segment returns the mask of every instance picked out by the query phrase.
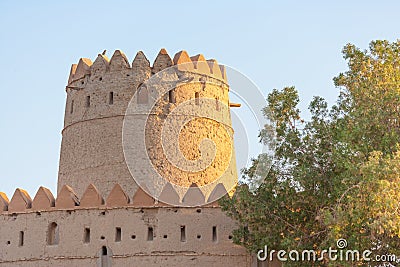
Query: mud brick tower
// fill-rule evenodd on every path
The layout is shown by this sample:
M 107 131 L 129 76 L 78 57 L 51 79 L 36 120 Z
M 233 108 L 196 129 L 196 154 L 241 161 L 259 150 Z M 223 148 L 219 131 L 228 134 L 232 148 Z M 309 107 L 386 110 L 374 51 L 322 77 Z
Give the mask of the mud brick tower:
M 218 64 L 216 60 L 206 60 L 203 55 L 189 56 L 186 51 L 180 51 L 172 58 L 162 48 L 152 65 L 141 51 L 137 53 L 131 65 L 123 52 L 116 50 L 110 59 L 101 53 L 94 61 L 82 57 L 78 63 L 72 65 L 66 89 L 67 96 L 60 159 L 57 194 L 53 195 L 46 187 L 40 187 L 33 200 L 26 191 L 18 188 L 10 199 L 0 191 L 0 266 L 243 266 L 252 266 L 254 259 L 241 247 L 233 244 L 231 234 L 236 224 L 220 210 L 217 200 L 222 195 L 233 192 L 238 179 L 230 114 L 229 87 L 224 66 Z

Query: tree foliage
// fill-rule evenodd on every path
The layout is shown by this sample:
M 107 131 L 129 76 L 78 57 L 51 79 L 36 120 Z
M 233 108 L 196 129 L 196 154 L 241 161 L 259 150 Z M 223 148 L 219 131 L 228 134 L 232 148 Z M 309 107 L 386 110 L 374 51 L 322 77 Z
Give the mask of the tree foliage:
M 375 254 L 393 253 L 400 256 L 400 114 L 400 41 L 392 42 L 378 40 L 370 43 L 369 49 L 363 51 L 351 44 L 346 45 L 343 50 L 344 59 L 348 62 L 348 70 L 334 78 L 335 85 L 341 90 L 335 105 L 329 109 L 325 100 L 320 97 L 314 97 L 309 106 L 312 119 L 305 123 L 298 108 L 299 96 L 294 86 L 272 91 L 268 97 L 268 106 L 265 110 L 265 115 L 274 121 L 276 129 L 276 150 L 272 166 L 262 183 L 256 190 L 251 190 L 245 185 L 238 186 L 236 193 L 231 199 L 227 197 L 221 200 L 221 205 L 228 215 L 237 220 L 239 227 L 234 233 L 234 242 L 243 245 L 250 251 L 255 252 L 267 245 L 274 249 L 292 250 L 313 249 L 320 251 L 329 247 L 336 247 L 336 239 L 341 238 L 347 239 L 349 248 L 361 250 L 370 249 Z M 253 159 L 253 165 L 243 171 L 244 177 L 249 181 L 261 179 L 255 170 L 261 158 Z M 330 266 L 352 264 L 324 261 L 321 265 Z M 262 141 L 271 137 L 262 131 L 260 135 Z M 291 262 L 292 265 L 309 266 L 309 263 Z

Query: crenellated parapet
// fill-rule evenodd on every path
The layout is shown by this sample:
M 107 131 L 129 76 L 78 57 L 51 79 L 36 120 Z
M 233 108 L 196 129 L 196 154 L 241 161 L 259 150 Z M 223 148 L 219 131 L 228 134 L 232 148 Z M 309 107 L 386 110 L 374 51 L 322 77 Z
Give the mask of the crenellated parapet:
M 174 65 L 183 65 L 182 70 L 192 71 L 208 75 L 226 82 L 227 79 L 224 65 L 219 65 L 215 59 L 207 59 L 201 54 L 191 56 L 184 50 L 177 52 L 174 56 L 172 60 L 167 51 L 163 47 L 158 54 L 152 66 L 142 51 L 138 52 L 131 64 L 124 53 L 117 49 L 109 60 L 105 54 L 99 54 L 93 63 L 89 58 L 81 58 L 77 64 L 72 64 L 66 90 L 71 89 L 80 90 L 85 88 L 89 83 L 97 80 L 104 81 L 102 75 L 106 75 L 113 72 L 113 77 L 108 76 L 109 79 L 118 78 L 114 75 L 119 72 L 132 77 L 132 81 L 136 79 L 144 81 L 146 77 L 143 77 L 142 71 L 149 70 L 151 75 L 159 72 Z
M 186 72 L 202 81 L 209 80 L 220 83 L 228 90 L 225 66 L 219 65 L 215 59 L 207 59 L 201 54 L 190 57 L 188 53 L 183 50 L 175 54 L 172 60 L 164 48 L 161 49 L 152 65 L 141 50 L 137 53 L 131 64 L 124 53 L 120 50 L 116 50 L 110 59 L 104 54 L 98 54 L 97 58 L 93 61 L 88 58 L 80 58 L 77 64 L 72 64 L 66 88 L 67 96 L 67 101 L 65 113 L 65 121 L 64 126 L 67 127 L 72 124 L 84 120 L 112 116 L 119 116 L 123 115 L 128 104 L 134 94 L 143 83 L 144 83 L 153 75 L 172 66 L 176 66 L 176 70 Z
M 211 262 L 219 266 L 250 266 L 251 257 L 244 248 L 233 243 L 232 230 L 236 229 L 236 222 L 227 216 L 217 206 L 208 206 L 188 208 L 181 208 L 154 204 L 149 196 L 143 196 L 143 191 L 137 192 L 130 201 L 120 188 L 117 184 L 104 203 L 97 207 L 82 207 L 84 199 L 77 200 L 69 188 L 63 191 L 64 196 L 63 201 L 58 196 L 54 207 L 51 196 L 42 187 L 33 201 L 39 203 L 43 201 L 48 206 L 37 210 L 33 208 L 11 212 L 6 211 L 0 214 L 0 266 L 108 266 L 132 266 L 205 266 Z M 85 194 L 86 200 L 92 199 L 96 203 L 100 202 L 93 186 Z M 16 205 L 23 197 L 23 191 L 19 190 L 11 204 Z M 62 203 L 67 199 L 73 200 L 66 203 Z M 1 193 L 1 199 L 6 199 Z M 58 204 L 65 204 L 61 208 Z
M 146 193 L 142 188 L 138 188 L 131 198 L 122 188 L 119 184 L 115 185 L 106 199 L 103 198 L 96 187 L 91 183 L 84 192 L 80 199 L 71 187 L 67 185 L 63 186 L 56 198 L 55 198 L 50 190 L 44 187 L 39 188 L 33 200 L 26 190 L 17 188 L 10 201 L 5 193 L 0 192 L 0 214 L 6 214 L 23 213 L 41 211 L 66 210 L 100 208 L 112 208 L 135 207 L 139 208 L 146 207 L 168 207 L 175 204 L 184 203 L 188 206 L 199 206 L 203 203 L 206 203 L 206 198 L 202 192 L 194 183 L 187 191 L 182 200 L 170 184 L 166 184 L 162 192 L 162 197 L 168 201 L 168 204 L 159 202 L 151 196 Z M 214 191 L 208 197 L 208 203 L 207 207 L 218 207 L 218 203 L 213 197 L 227 194 L 226 189 L 222 183 L 216 186 Z
M 175 65 L 179 71 L 184 71 L 218 81 L 226 84 L 226 75 L 224 66 L 219 65 L 216 60 L 212 59 L 206 60 L 204 56 L 200 54 L 192 57 L 184 50 L 176 53 L 172 60 L 165 49 L 161 49 L 155 60 L 151 66 L 149 61 L 141 50 L 137 53 L 131 64 L 123 52 L 117 49 L 109 60 L 105 54 L 99 54 L 93 63 L 91 59 L 85 58 L 81 58 L 78 63 L 72 65 L 66 88 L 68 95 L 65 117 L 65 127 L 82 119 L 90 119 L 97 117 L 115 115 L 121 115 L 126 107 L 129 101 L 140 85 L 147 81 L 151 76 L 165 69 Z M 86 109 L 91 106 L 90 110 Z

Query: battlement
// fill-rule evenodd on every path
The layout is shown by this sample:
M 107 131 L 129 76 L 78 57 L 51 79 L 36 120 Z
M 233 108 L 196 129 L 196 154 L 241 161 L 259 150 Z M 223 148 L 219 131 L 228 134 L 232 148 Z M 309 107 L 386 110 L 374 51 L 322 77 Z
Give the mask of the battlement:
M 124 53 L 119 50 L 115 51 L 110 60 L 104 53 L 98 55 L 94 62 L 88 58 L 81 58 L 78 63 L 71 66 L 70 73 L 67 86 L 66 86 L 67 98 L 64 123 L 65 127 L 79 121 L 102 117 L 116 116 L 120 116 L 124 115 L 129 102 L 134 95 L 145 82 L 152 76 L 172 66 L 177 66 L 170 71 L 175 72 L 186 73 L 200 83 L 209 82 L 220 84 L 223 90 L 229 91 L 227 83 L 226 71 L 224 65 L 219 65 L 215 59 L 207 59 L 201 54 L 190 57 L 188 53 L 183 50 L 175 54 L 172 60 L 165 49 L 161 49 L 154 61 L 152 66 L 142 51 L 138 51 L 131 64 Z M 152 91 L 143 89 L 138 97 L 146 103 L 149 98 L 155 97 L 157 90 Z M 209 99 L 217 97 L 212 95 L 208 95 Z M 226 94 L 222 92 L 215 92 L 215 94 Z M 183 95 L 181 99 L 188 99 Z M 178 97 L 175 101 L 179 102 Z
M 117 183 L 106 199 L 102 198 L 94 185 L 89 185 L 81 198 L 77 197 L 71 187 L 65 185 L 56 198 L 47 188 L 40 187 L 33 200 L 25 190 L 17 189 L 9 202 L 5 193 L 0 193 L 0 266 L 150 266 L 189 266 L 194 263 L 201 266 L 206 262 L 216 262 L 224 266 L 250 266 L 251 257 L 244 248 L 232 243 L 232 230 L 236 227 L 236 223 L 222 212 L 216 203 L 200 207 L 179 208 L 156 202 L 142 190 L 138 190 L 131 199 Z M 198 193 L 188 193 L 184 196 L 188 199 L 198 198 Z M 171 193 L 171 187 L 167 187 L 164 193 Z
M 163 47 L 158 54 L 152 66 L 142 51 L 137 53 L 131 65 L 125 55 L 121 50 L 116 50 L 110 60 L 104 53 L 98 55 L 93 63 L 91 59 L 85 58 L 81 58 L 77 64 L 72 64 L 66 88 L 68 93 L 68 89 L 77 90 L 83 90 L 89 83 L 93 83 L 98 81 L 102 82 L 106 82 L 107 78 L 113 80 L 114 78 L 119 79 L 124 75 L 132 80 L 141 80 L 142 82 L 151 75 L 157 73 L 162 70 L 174 65 L 178 65 L 178 69 L 184 71 L 188 71 L 209 76 L 227 83 L 226 70 L 223 65 L 219 65 L 215 59 L 207 59 L 201 54 L 190 57 L 188 53 L 184 50 L 180 51 L 173 56 L 173 61 L 166 51 Z M 113 74 L 111 76 L 106 74 Z
M 24 189 L 16 189 L 10 201 L 4 193 L 0 193 L 0 266 L 89 266 L 161 266 L 188 266 L 194 263 L 201 265 L 205 262 L 217 262 L 223 265 L 242 266 L 249 266 L 251 257 L 244 248 L 232 243 L 232 231 L 237 224 L 223 213 L 216 202 L 200 207 L 179 208 L 162 203 L 158 203 L 141 189 L 138 189 L 132 197 L 125 193 L 119 184 L 116 184 L 106 199 L 103 199 L 94 185 L 90 184 L 86 189 L 82 197 L 78 198 L 73 189 L 65 184 L 56 198 L 47 188 L 40 187 L 33 200 Z M 199 201 L 199 197 L 203 197 L 198 187 L 186 193 L 182 201 Z M 178 201 L 178 196 L 170 184 L 163 189 L 163 194 L 167 194 L 171 201 Z M 223 184 L 219 184 L 216 190 L 224 190 Z
M 127 207 L 167 207 L 173 204 L 184 203 L 190 206 L 193 202 L 193 206 L 198 206 L 204 203 L 208 202 L 207 207 L 218 207 L 217 199 L 222 195 L 227 194 L 224 184 L 220 183 L 215 188 L 213 192 L 206 198 L 200 189 L 195 185 L 189 188 L 181 200 L 178 194 L 170 184 L 166 185 L 161 193 L 163 199 L 168 200 L 169 204 L 159 202 L 149 195 L 141 188 L 137 189 L 133 196 L 127 195 L 119 184 L 115 185 L 105 200 L 95 186 L 91 183 L 87 188 L 80 199 L 72 188 L 67 185 L 63 186 L 56 198 L 54 196 L 50 190 L 44 187 L 39 188 L 33 200 L 26 191 L 17 187 L 10 201 L 5 193 L 0 192 L 0 214 L 29 213 L 29 212 L 63 210 L 102 208 Z

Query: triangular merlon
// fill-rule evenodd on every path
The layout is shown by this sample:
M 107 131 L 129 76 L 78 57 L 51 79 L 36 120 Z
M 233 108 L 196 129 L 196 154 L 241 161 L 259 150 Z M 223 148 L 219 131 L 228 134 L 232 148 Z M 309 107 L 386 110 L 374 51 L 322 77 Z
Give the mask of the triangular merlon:
M 122 51 L 118 50 L 116 50 L 111 58 L 110 63 L 110 71 L 117 71 L 130 68 L 130 65 L 128 60 L 126 56 Z
M 161 206 L 163 206 L 168 205 L 166 206 L 173 205 L 179 205 L 180 201 L 179 195 L 178 194 L 170 183 L 167 183 L 164 187 L 158 199 L 159 201 L 158 205 Z
M 226 69 L 225 65 L 219 65 L 219 66 L 223 80 L 225 80 L 226 82 L 227 78 Z
M 222 183 L 220 183 L 216 185 L 216 186 L 213 190 L 208 198 L 207 202 L 210 203 L 216 202 L 214 203 L 217 204 L 218 199 L 219 199 L 227 194 L 229 194 L 228 193 L 225 187 Z
M 168 54 L 166 50 L 163 47 L 158 54 L 153 64 L 152 71 L 154 73 L 156 73 L 173 65 L 172 59 L 171 58 Z
M 76 72 L 77 66 L 77 64 L 72 64 L 71 67 L 69 76 L 68 83 L 69 84 L 74 80 L 74 76 Z
M 109 68 L 109 60 L 107 57 L 107 56 L 100 54 L 99 53 L 96 59 L 93 63 L 90 68 L 91 74 L 105 73 Z
M 70 186 L 66 185 L 64 185 L 60 191 L 56 199 L 55 205 L 57 209 L 72 209 L 79 205 L 79 200 L 76 194 Z
M 15 191 L 13 196 L 8 206 L 8 211 L 11 212 L 23 212 L 28 209 L 30 209 L 32 204 L 32 200 L 28 193 L 25 190 L 18 188 Z
M 97 189 L 93 184 L 89 184 L 89 185 L 86 190 L 82 196 L 80 203 L 80 206 L 83 207 L 98 207 L 104 204 L 104 201 L 102 197 Z
M 205 197 L 204 195 L 195 183 L 193 183 L 189 188 L 184 196 L 182 200 L 182 203 L 186 206 L 197 206 L 204 205 L 205 201 Z
M 210 70 L 207 62 L 205 58 L 202 54 L 197 54 L 199 55 L 192 56 L 191 59 L 193 63 L 195 71 L 199 72 L 200 73 L 209 75 L 210 74 Z
M 212 75 L 217 78 L 222 79 L 223 79 L 220 67 L 215 59 L 211 59 L 207 60 L 210 70 L 211 75 Z
M 175 54 L 173 61 L 174 65 L 177 65 L 177 68 L 178 70 L 187 71 L 193 70 L 194 66 L 193 67 L 193 63 L 188 54 L 185 50 L 183 50 Z
M 47 210 L 55 206 L 55 199 L 53 195 L 50 190 L 46 188 L 41 186 L 38 190 L 36 194 L 32 203 L 32 209 L 35 210 Z
M 119 184 L 116 184 L 111 191 L 106 201 L 106 205 L 109 207 L 115 207 L 126 206 L 129 204 L 130 200 L 128 196 Z
M 138 51 L 132 63 L 132 68 L 139 68 L 146 67 L 150 68 L 150 63 L 149 61 L 143 52 L 144 51 Z
M 74 76 L 74 80 L 77 80 L 82 78 L 89 74 L 90 74 L 90 66 L 92 65 L 92 61 L 90 59 L 86 58 L 81 58 L 78 63 Z
M 8 210 L 9 200 L 7 196 L 4 192 L 0 192 L 0 213 L 4 211 L 7 211 Z
M 155 199 L 148 194 L 140 187 L 139 187 L 134 195 L 132 199 L 132 205 L 135 206 L 139 207 L 154 206 L 155 202 Z M 146 191 L 148 190 L 145 187 Z

